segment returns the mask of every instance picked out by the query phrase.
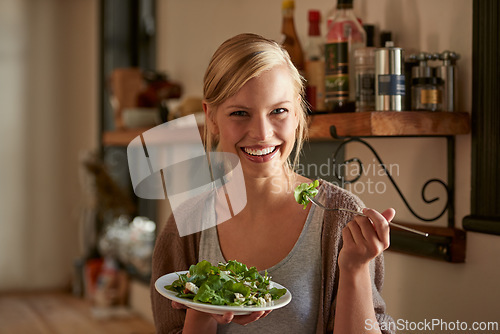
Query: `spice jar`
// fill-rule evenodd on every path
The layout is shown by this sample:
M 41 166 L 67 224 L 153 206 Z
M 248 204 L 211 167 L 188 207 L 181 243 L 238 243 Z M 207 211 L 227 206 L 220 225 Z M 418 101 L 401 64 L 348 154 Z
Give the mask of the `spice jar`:
M 412 81 L 412 110 L 421 111 L 442 111 L 443 84 L 443 80 L 439 78 L 435 77 L 422 77 L 420 78 L 414 78 Z

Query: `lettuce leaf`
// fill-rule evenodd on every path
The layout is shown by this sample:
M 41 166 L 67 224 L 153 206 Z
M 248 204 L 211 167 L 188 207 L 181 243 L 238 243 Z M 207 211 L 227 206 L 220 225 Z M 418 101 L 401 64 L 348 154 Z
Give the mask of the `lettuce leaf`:
M 249 270 L 248 269 L 246 265 L 237 261 L 233 260 L 230 260 L 225 267 L 225 269 L 223 270 L 229 271 L 237 275 L 242 274 Z
M 206 282 L 199 288 L 198 292 L 192 300 L 206 303 L 210 303 L 214 305 L 223 305 L 227 304 L 226 300 L 222 297 L 218 290 L 217 290 L 213 288 Z
M 232 306 L 251 305 L 255 305 L 259 297 L 265 297 L 268 293 L 272 300 L 278 299 L 286 293 L 286 289 L 269 288 L 269 278 L 266 271 L 263 277 L 254 266 L 249 268 L 244 264 L 233 260 L 225 264 L 220 264 L 214 267 L 209 261 L 201 261 L 195 265 L 191 265 L 187 274 L 180 274 L 178 279 L 174 281 L 171 285 L 165 286 L 166 289 L 176 292 L 178 297 L 185 298 L 189 298 L 196 302 L 205 303 L 209 303 L 215 305 L 228 305 Z M 190 282 L 196 285 L 199 288 L 196 294 L 186 289 L 186 283 Z
M 319 185 L 319 181 L 315 179 L 315 181 L 309 184 L 305 183 L 303 183 L 296 187 L 294 191 L 294 196 L 297 203 L 302 204 L 305 210 L 307 206 L 310 201 L 309 201 L 308 197 L 310 198 L 314 197 L 318 194 L 318 190 L 316 189 Z
M 283 296 L 286 292 L 286 289 L 279 289 L 274 287 L 270 289 L 268 293 L 270 294 L 273 300 L 278 299 Z

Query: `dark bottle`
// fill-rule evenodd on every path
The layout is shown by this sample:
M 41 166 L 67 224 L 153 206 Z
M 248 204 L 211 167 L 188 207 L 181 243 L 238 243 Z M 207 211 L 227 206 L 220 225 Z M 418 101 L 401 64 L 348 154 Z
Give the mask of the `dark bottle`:
M 282 45 L 284 49 L 288 52 L 291 58 L 292 62 L 297 68 L 301 73 L 304 69 L 304 57 L 303 52 L 296 30 L 294 20 L 294 13 L 295 5 L 294 0 L 284 0 L 282 3 L 282 14 L 283 18 L 282 23 L 282 30 L 283 38 Z
M 353 9 L 353 0 L 338 0 L 337 6 L 332 18 L 328 20 L 329 22 L 325 48 L 325 102 L 327 110 L 331 112 L 349 112 L 354 111 L 355 93 L 354 50 L 366 46 L 366 34 L 361 24 L 354 14 Z

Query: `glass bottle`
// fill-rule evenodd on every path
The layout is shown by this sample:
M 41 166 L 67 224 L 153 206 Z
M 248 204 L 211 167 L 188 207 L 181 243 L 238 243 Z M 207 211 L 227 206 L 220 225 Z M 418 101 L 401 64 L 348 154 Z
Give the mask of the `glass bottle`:
M 282 29 L 283 39 L 282 46 L 289 54 L 293 63 L 301 73 L 304 69 L 304 57 L 303 52 L 295 27 L 294 18 L 294 14 L 295 4 L 294 0 L 284 0 L 282 3 L 282 14 L 283 18 L 282 23 Z
M 305 67 L 306 89 L 306 98 L 311 108 L 311 112 L 321 111 L 325 110 L 324 98 L 324 40 L 320 32 L 320 25 L 321 16 L 319 10 L 309 10 L 308 15 L 309 26 L 308 33 L 308 39 L 306 43 L 305 53 L 306 57 Z
M 305 52 L 307 60 L 319 60 L 323 59 L 324 55 L 323 47 L 324 41 L 320 31 L 320 27 L 321 15 L 319 10 L 309 10 L 308 15 L 308 21 L 309 25 L 308 30 L 308 39 L 306 45 Z
M 327 110 L 331 112 L 350 112 L 354 111 L 355 92 L 354 51 L 359 48 L 366 46 L 366 34 L 361 24 L 354 14 L 353 9 L 353 0 L 338 0 L 337 6 L 333 16 L 329 21 L 325 47 L 325 102 Z
M 354 53 L 355 61 L 355 70 L 356 108 L 356 112 L 367 111 L 371 111 L 375 110 L 375 47 L 358 48 Z

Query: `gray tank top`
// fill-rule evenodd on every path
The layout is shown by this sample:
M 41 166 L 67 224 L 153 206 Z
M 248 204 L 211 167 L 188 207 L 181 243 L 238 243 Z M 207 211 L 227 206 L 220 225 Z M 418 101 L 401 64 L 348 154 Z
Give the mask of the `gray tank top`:
M 218 326 L 218 333 L 247 333 L 294 334 L 315 333 L 319 308 L 321 277 L 321 233 L 323 218 L 323 211 L 312 206 L 308 215 L 302 231 L 296 243 L 288 255 L 277 264 L 266 270 L 272 280 L 288 288 L 293 296 L 291 302 L 283 308 L 272 311 L 268 316 L 245 326 L 232 323 Z M 199 255 L 199 260 L 206 260 L 215 265 L 220 262 L 227 262 L 221 251 L 216 226 L 203 231 L 201 235 Z M 321 201 L 324 196 L 321 186 L 316 197 Z

